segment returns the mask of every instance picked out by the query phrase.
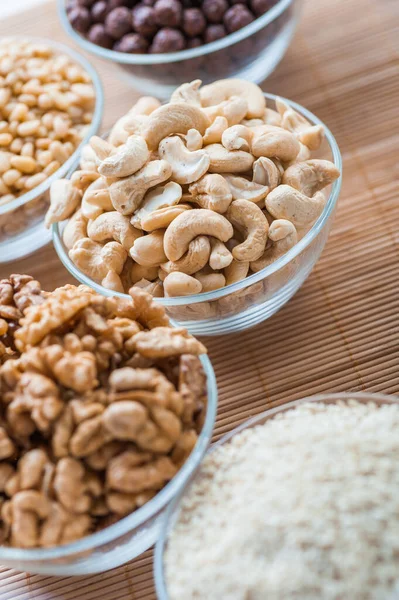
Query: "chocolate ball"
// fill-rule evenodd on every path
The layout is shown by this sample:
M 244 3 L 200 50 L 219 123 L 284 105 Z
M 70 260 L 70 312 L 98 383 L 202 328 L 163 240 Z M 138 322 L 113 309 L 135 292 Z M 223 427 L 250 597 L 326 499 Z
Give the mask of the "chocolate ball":
M 87 33 L 88 29 L 89 29 L 92 22 L 89 12 L 87 8 L 77 6 L 77 7 L 72 9 L 68 14 L 69 21 L 74 29 L 79 32 L 83 34 Z
M 245 5 L 247 4 L 247 1 L 245 0 L 229 0 L 230 5 L 242 4 Z
M 202 34 L 206 27 L 206 20 L 203 14 L 200 9 L 196 8 L 192 8 L 188 9 L 185 9 L 183 13 L 183 31 L 190 37 L 194 37 Z
M 78 6 L 78 0 L 66 0 L 65 8 L 67 13 L 67 15 L 70 11 Z
M 155 12 L 153 7 L 142 5 L 144 4 L 138 4 L 133 10 L 132 15 L 133 27 L 136 32 L 141 34 L 145 36 L 152 36 L 158 29 L 155 18 Z
M 149 44 L 145 37 L 139 34 L 135 33 L 129 33 L 124 36 L 118 41 L 114 45 L 113 49 L 117 51 L 127 53 L 142 54 L 147 52 Z
M 202 10 L 208 22 L 213 23 L 221 23 L 225 14 L 229 7 L 227 0 L 204 0 L 202 6 Z
M 220 39 L 224 38 L 227 34 L 227 32 L 224 25 L 218 24 L 214 24 L 216 25 L 211 25 L 206 28 L 204 36 L 204 40 L 205 44 L 211 43 Z
M 115 8 L 122 6 L 126 6 L 126 0 L 107 0 L 109 11 L 110 11 Z
M 177 27 L 180 25 L 182 18 L 182 6 L 179 0 L 157 0 L 154 6 L 155 14 L 156 21 L 158 25 L 166 27 Z
M 88 36 L 89 41 L 93 43 L 108 49 L 112 48 L 114 42 L 113 38 L 106 33 L 105 28 L 103 24 L 98 23 L 92 26 L 89 31 Z
M 175 52 L 183 50 L 185 46 L 186 41 L 183 35 L 179 30 L 168 28 L 161 28 L 157 33 L 154 38 L 151 46 L 149 52 L 152 53 L 162 53 Z
M 241 4 L 237 4 L 228 9 L 228 10 L 225 14 L 223 22 L 228 32 L 232 33 L 242 28 L 250 23 L 254 20 L 254 17 L 247 7 Z
M 187 46 L 186 44 L 187 49 L 190 49 L 199 47 L 203 45 L 203 41 L 201 37 L 194 37 L 187 40 Z
M 78 5 L 82 7 L 89 8 L 93 5 L 96 0 L 76 0 L 77 5 Z
M 132 30 L 132 18 L 131 11 L 126 7 L 117 7 L 112 10 L 106 17 L 105 22 L 105 30 L 107 34 L 116 40 L 119 39 Z
M 251 0 L 250 2 L 250 6 L 252 10 L 255 14 L 256 16 L 260 16 L 265 13 L 276 4 L 275 0 Z
M 110 11 L 110 10 L 106 1 L 104 0 L 98 0 L 92 7 L 90 13 L 92 18 L 94 22 L 100 23 L 104 23 L 106 17 Z
M 142 0 L 142 4 L 148 6 L 153 7 L 155 5 L 156 1 L 157 0 Z

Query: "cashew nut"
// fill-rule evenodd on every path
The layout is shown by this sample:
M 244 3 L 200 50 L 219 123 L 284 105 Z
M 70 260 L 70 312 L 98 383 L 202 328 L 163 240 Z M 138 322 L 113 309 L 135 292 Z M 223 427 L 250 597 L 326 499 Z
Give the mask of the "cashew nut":
M 97 172 L 97 164 L 98 162 L 96 154 L 90 145 L 91 144 L 85 144 L 82 149 L 80 158 L 79 167 L 81 170 Z
M 228 150 L 243 150 L 247 152 L 250 152 L 252 138 L 253 136 L 253 131 L 249 128 L 241 124 L 230 127 L 223 132 L 222 139 L 222 145 Z
M 73 186 L 71 180 L 61 179 L 53 182 L 50 187 L 50 205 L 45 218 L 46 227 L 49 227 L 53 223 L 61 221 L 71 216 L 76 209 L 82 197 L 81 193 L 77 188 Z
M 203 149 L 210 157 L 209 173 L 233 173 L 246 172 L 250 170 L 254 161 L 254 157 L 250 153 L 239 150 L 233 151 L 229 151 L 220 144 L 210 144 Z
M 146 115 L 148 116 L 154 112 L 158 108 L 161 106 L 161 102 L 157 98 L 150 96 L 144 96 L 139 98 L 135 105 L 129 110 L 128 115 Z
M 298 242 L 298 238 L 295 226 L 290 221 L 282 219 L 277 219 L 270 225 L 269 234 L 269 239 L 272 243 L 270 246 L 268 245 L 263 255 L 257 260 L 250 263 L 251 270 L 254 272 L 260 271 L 274 262 L 283 255 Z
M 101 280 L 101 285 L 107 289 L 121 293 L 125 292 L 124 291 L 124 287 L 121 279 L 119 275 L 113 271 L 109 271 L 105 277 Z
M 226 282 L 225 276 L 221 273 L 209 272 L 203 270 L 195 273 L 195 278 L 201 283 L 202 287 L 202 292 L 209 292 L 224 287 Z
M 164 250 L 164 230 L 157 230 L 153 232 L 137 239 L 130 251 L 130 256 L 139 264 L 146 267 L 155 267 L 167 261 L 167 257 Z
M 200 207 L 212 210 L 219 213 L 224 213 L 228 208 L 232 200 L 232 194 L 229 185 L 224 177 L 216 173 L 214 174 L 208 174 L 189 186 L 189 191 L 192 197 L 193 198 L 188 197 L 187 200 L 192 201 L 199 205 Z
M 276 165 L 271 159 L 264 157 L 260 157 L 254 162 L 253 167 L 253 181 L 263 186 L 267 186 L 270 191 L 279 185 L 281 179 L 281 175 L 279 170 Z
M 138 228 L 141 228 L 141 220 L 150 215 L 151 212 L 178 204 L 182 196 L 182 189 L 179 184 L 171 181 L 164 186 L 159 186 L 148 191 L 141 206 L 134 214 L 131 218 L 131 224 Z
M 172 169 L 172 176 L 175 181 L 180 184 L 189 184 L 196 181 L 206 173 L 210 164 L 210 157 L 202 150 L 191 152 L 187 149 L 182 140 L 177 136 L 172 136 L 161 141 L 159 145 L 159 155 L 169 163 Z
M 275 127 L 270 125 L 264 125 L 266 126 L 253 128 L 253 135 L 251 148 L 252 154 L 256 157 L 274 157 L 279 159 L 284 162 L 294 160 L 299 153 L 300 147 L 299 143 L 295 135 L 279 127 Z
M 233 234 L 233 228 L 230 222 L 226 218 L 219 214 L 210 210 L 204 209 L 193 209 L 193 210 L 185 212 L 178 216 L 169 226 L 166 231 L 164 239 L 164 249 L 168 260 L 175 261 L 179 260 L 188 249 L 190 242 L 196 237 L 200 235 L 208 235 L 213 236 L 224 242 L 231 238 Z
M 248 273 L 249 269 L 249 261 L 238 261 L 234 259 L 228 266 L 224 269 L 225 281 L 226 286 L 237 282 L 245 279 Z
M 164 105 L 155 110 L 142 130 L 142 134 L 150 150 L 156 150 L 161 140 L 172 134 L 181 133 L 185 134 L 191 129 L 196 129 L 202 136 L 209 125 L 209 121 L 203 110 L 199 107 L 189 104 L 177 103 Z
M 325 204 L 325 198 L 322 192 L 317 192 L 313 197 L 309 197 L 292 187 L 284 184 L 279 186 L 269 193 L 265 202 L 266 208 L 275 219 L 286 219 L 292 222 L 297 228 L 309 225 L 315 221 L 323 211 Z
M 148 189 L 156 186 L 168 179 L 171 175 L 172 169 L 168 162 L 164 160 L 154 160 L 145 165 L 144 167 L 134 174 L 127 177 L 115 181 L 111 181 L 108 188 L 111 200 L 114 208 L 124 215 L 130 215 L 139 207 Z
M 229 127 L 240 123 L 247 113 L 248 107 L 247 101 L 245 99 L 238 96 L 234 96 L 227 100 L 215 106 L 210 106 L 203 109 L 205 113 L 208 117 L 211 123 L 215 121 L 217 117 L 225 117 Z
M 100 174 L 96 171 L 90 171 L 78 170 L 73 173 L 71 177 L 71 181 L 72 185 L 83 192 L 89 187 L 91 183 L 92 183 L 100 177 Z
M 135 173 L 144 166 L 148 160 L 150 155 L 145 141 L 140 135 L 133 135 L 128 138 L 126 142 L 122 145 L 113 153 L 104 159 L 102 161 L 98 167 L 98 172 L 102 175 L 108 177 L 126 177 Z
M 201 107 L 201 102 L 199 90 L 202 82 L 198 79 L 189 83 L 185 83 L 178 87 L 172 94 L 170 99 L 170 103 L 185 103 L 196 106 Z
M 151 212 L 141 220 L 141 226 L 143 230 L 149 232 L 153 231 L 157 229 L 166 229 L 171 222 L 178 216 L 184 212 L 193 208 L 186 204 L 180 204 L 178 205 L 169 207 L 165 207 Z
M 301 162 L 297 162 L 291 165 L 285 172 L 282 179 L 282 183 L 290 186 L 300 191 L 307 196 L 312 196 L 318 191 L 330 184 L 339 177 L 340 173 L 336 166 L 331 162 L 327 160 L 314 159 Z
M 223 133 L 229 126 L 227 119 L 223 116 L 217 116 L 209 127 L 207 128 L 203 137 L 203 144 L 207 145 L 221 142 Z
M 230 99 L 233 95 L 243 98 L 247 101 L 248 107 L 246 115 L 247 118 L 260 118 L 263 116 L 266 106 L 265 98 L 261 90 L 256 84 L 240 79 L 225 79 L 212 83 L 201 88 L 200 93 L 201 101 L 203 106 L 210 106 L 221 103 L 222 101 Z
M 261 209 L 252 202 L 245 200 L 234 200 L 227 211 L 227 216 L 232 225 L 237 228 L 239 232 L 244 234 L 246 237 L 245 241 L 233 248 L 232 253 L 233 257 L 237 260 L 246 262 L 256 260 L 262 255 L 265 249 L 266 245 L 269 226 L 266 218 Z
M 127 251 L 131 248 L 136 240 L 143 235 L 138 230 L 131 226 L 129 218 L 122 215 L 116 211 L 111 211 L 100 215 L 95 219 L 89 222 L 87 227 L 88 237 L 97 242 L 101 242 L 113 240 L 120 243 Z
M 190 275 L 194 274 L 206 265 L 210 256 L 211 248 L 209 239 L 205 236 L 198 236 L 190 242 L 187 253 L 181 258 L 174 262 L 172 260 L 160 265 L 165 272 L 169 273 L 177 271 Z
M 107 189 L 105 180 L 101 177 L 89 185 L 84 194 L 82 200 L 81 208 L 83 216 L 88 219 L 94 219 L 105 211 L 113 210 L 113 207 L 108 189 Z
M 83 238 L 75 243 L 74 247 L 68 252 L 71 259 L 81 271 L 90 277 L 98 281 L 104 279 L 109 271 L 113 271 L 120 275 L 127 255 L 127 253 L 122 245 L 116 242 L 110 242 L 104 245 L 95 242 L 88 238 Z
M 118 146 L 126 142 L 129 134 L 125 128 L 131 121 L 134 117 L 143 115 L 144 116 L 148 116 L 155 110 L 160 107 L 161 103 L 155 98 L 146 96 L 148 97 L 141 97 L 128 113 L 120 118 L 113 127 L 109 136 L 109 142 L 115 146 Z
M 154 297 L 164 297 L 164 292 L 163 288 L 162 281 L 158 279 L 152 282 L 144 278 L 134 284 L 133 287 L 138 287 L 146 291 Z
M 203 144 L 203 138 L 201 134 L 196 130 L 194 129 L 190 129 L 184 137 L 185 138 L 186 146 L 189 151 L 194 151 L 199 150 L 202 148 Z
M 314 125 L 313 127 L 307 119 L 284 102 L 281 98 L 276 98 L 276 105 L 282 118 L 281 125 L 283 128 L 296 134 L 299 141 L 306 146 L 310 150 L 316 150 L 320 147 L 324 137 L 324 127 L 321 125 Z
M 212 269 L 217 270 L 223 269 L 230 265 L 233 260 L 233 256 L 227 247 L 221 241 L 216 238 L 210 237 L 211 253 L 209 259 L 209 264 Z
M 87 237 L 87 220 L 79 209 L 71 216 L 67 223 L 63 232 L 63 240 L 64 244 L 69 251 L 77 241 L 86 237 Z
M 158 274 L 158 267 L 146 267 L 141 265 L 135 262 L 131 268 L 131 279 L 132 285 L 143 279 L 145 279 L 151 282 L 157 278 Z
M 268 186 L 261 185 L 253 181 L 249 181 L 243 177 L 225 174 L 225 178 L 232 194 L 233 200 L 242 199 L 257 203 L 266 197 L 270 190 Z
M 200 293 L 202 290 L 202 284 L 198 280 L 191 276 L 180 272 L 173 272 L 168 274 L 163 283 L 165 295 L 167 297 L 185 296 Z
M 90 139 L 89 144 L 91 148 L 95 155 L 96 162 L 104 160 L 114 152 L 115 148 L 113 145 L 106 140 L 98 136 L 92 136 Z

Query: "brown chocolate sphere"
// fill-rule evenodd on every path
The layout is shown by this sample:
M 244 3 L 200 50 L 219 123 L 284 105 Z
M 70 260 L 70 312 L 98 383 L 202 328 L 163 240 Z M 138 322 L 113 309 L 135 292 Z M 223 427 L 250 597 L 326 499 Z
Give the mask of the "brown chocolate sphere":
M 200 9 L 196 8 L 191 8 L 189 9 L 185 9 L 183 13 L 183 30 L 189 37 L 193 37 L 201 35 L 204 31 L 206 27 L 206 20 L 203 14 Z
M 132 30 L 132 18 L 131 11 L 126 7 L 117 7 L 110 12 L 106 17 L 105 22 L 105 29 L 106 33 L 116 40 L 119 39 Z
M 112 48 L 114 42 L 113 38 L 106 33 L 105 28 L 103 24 L 98 23 L 98 24 L 93 25 L 90 29 L 88 33 L 88 39 L 93 43 L 108 49 Z
M 141 34 L 145 36 L 151 36 L 157 31 L 158 27 L 156 23 L 155 16 L 155 12 L 153 7 L 147 6 L 142 4 L 138 4 L 133 10 L 132 15 L 133 23 L 133 27 L 136 32 Z
M 211 43 L 220 39 L 224 38 L 227 34 L 227 32 L 224 25 L 218 24 L 213 24 L 215 25 L 210 25 L 206 28 L 204 36 L 204 41 L 207 45 L 207 43 Z
M 185 48 L 186 42 L 184 35 L 180 31 L 176 29 L 167 28 L 163 28 L 158 31 L 153 40 L 152 44 L 150 48 L 150 53 L 164 53 L 181 51 Z
M 237 4 L 228 9 L 224 16 L 224 24 L 228 33 L 232 33 L 239 30 L 253 21 L 254 17 L 247 7 L 242 4 Z
M 202 6 L 202 10 L 208 22 L 212 23 L 221 23 L 225 14 L 229 7 L 227 0 L 204 0 Z
M 76 8 L 71 9 L 68 15 L 69 20 L 73 28 L 80 33 L 85 34 L 88 30 L 92 22 L 89 11 L 88 9 L 81 6 L 77 6 Z
M 155 13 L 155 17 L 157 24 L 163 27 L 177 27 L 180 25 L 182 18 L 182 6 L 179 0 L 157 0 L 154 6 Z
M 117 51 L 127 53 L 142 54 L 147 52 L 149 44 L 146 38 L 140 34 L 136 33 L 129 33 L 124 36 L 119 40 L 115 43 L 113 49 Z

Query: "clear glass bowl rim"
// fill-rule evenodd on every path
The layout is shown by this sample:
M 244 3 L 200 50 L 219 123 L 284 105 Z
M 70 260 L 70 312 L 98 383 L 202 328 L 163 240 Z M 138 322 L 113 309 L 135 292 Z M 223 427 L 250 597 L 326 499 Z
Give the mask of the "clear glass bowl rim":
M 166 506 L 173 498 L 180 489 L 185 487 L 185 483 L 200 464 L 208 446 L 211 438 L 216 417 L 217 407 L 217 386 L 213 367 L 207 355 L 201 355 L 200 358 L 207 377 L 207 391 L 208 395 L 206 416 L 204 424 L 194 448 L 183 466 L 173 478 L 155 497 L 140 508 L 116 523 L 107 527 L 103 530 L 85 537 L 75 542 L 59 546 L 43 549 L 29 549 L 9 548 L 0 546 L 0 564 L 3 559 L 9 561 L 33 561 L 63 559 L 75 554 L 93 550 L 126 534 L 143 524 Z
M 324 393 L 310 396 L 287 403 L 267 410 L 248 419 L 232 430 L 221 437 L 218 441 L 211 445 L 207 453 L 211 453 L 224 444 L 237 434 L 246 429 L 254 426 L 261 422 L 267 418 L 269 419 L 279 413 L 285 412 L 305 403 L 313 402 L 317 402 L 329 404 L 336 404 L 341 401 L 347 401 L 352 399 L 362 403 L 393 404 L 399 403 L 399 396 L 368 392 L 340 392 L 336 393 Z M 185 486 L 169 505 L 161 524 L 161 532 L 155 546 L 153 568 L 156 592 L 158 600 L 169 600 L 164 574 L 164 556 L 168 535 L 170 521 L 195 477 L 191 477 L 186 483 Z
M 18 208 L 33 200 L 47 191 L 53 182 L 65 176 L 77 160 L 83 147 L 88 141 L 98 130 L 101 124 L 104 106 L 104 94 L 101 80 L 96 70 L 85 57 L 75 50 L 63 44 L 47 38 L 28 36 L 9 35 L 3 37 L 15 40 L 20 40 L 25 42 L 44 43 L 50 46 L 59 53 L 67 54 L 77 63 L 81 65 L 89 75 L 92 81 L 95 90 L 96 98 L 96 103 L 92 121 L 89 126 L 88 131 L 84 138 L 66 162 L 62 164 L 60 168 L 42 183 L 31 190 L 0 207 L 0 215 L 5 214 Z
M 76 32 L 71 25 L 67 16 L 65 6 L 65 0 L 58 0 L 58 9 L 59 15 L 62 25 L 68 34 L 74 39 L 76 43 L 89 52 L 107 60 L 111 60 L 121 64 L 134 65 L 149 65 L 171 63 L 199 57 L 205 55 L 209 54 L 228 47 L 245 39 L 256 33 L 268 25 L 282 14 L 287 8 L 293 4 L 297 0 L 281 0 L 264 14 L 256 19 L 248 25 L 234 33 L 230 34 L 224 38 L 208 44 L 195 48 L 172 53 L 160 54 L 129 54 L 106 49 L 91 42 Z
M 341 176 L 334 182 L 324 210 L 313 226 L 301 240 L 283 256 L 264 269 L 238 282 L 214 291 L 179 297 L 157 298 L 158 302 L 166 307 L 185 306 L 199 302 L 212 301 L 239 291 L 268 277 L 284 267 L 304 250 L 320 232 L 327 223 L 339 197 L 342 181 L 342 159 L 338 145 L 332 133 L 318 117 L 297 103 L 282 97 L 265 92 L 265 98 L 274 101 L 279 97 L 304 116 L 314 125 L 323 125 L 326 139 L 330 147 L 335 165 L 340 170 Z M 70 273 L 80 282 L 92 288 L 99 293 L 106 296 L 113 295 L 128 298 L 127 294 L 112 291 L 98 284 L 79 270 L 74 264 L 66 252 L 60 234 L 59 223 L 54 223 L 52 229 L 54 246 L 61 261 Z

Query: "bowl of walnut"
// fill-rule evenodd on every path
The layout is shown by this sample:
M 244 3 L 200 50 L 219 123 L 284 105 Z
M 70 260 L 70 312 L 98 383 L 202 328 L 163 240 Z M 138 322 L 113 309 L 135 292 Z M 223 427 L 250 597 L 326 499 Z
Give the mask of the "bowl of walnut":
M 76 162 L 82 146 L 97 132 L 101 122 L 103 107 L 103 92 L 97 73 L 87 60 L 69 48 L 48 39 L 12 37 L 0 40 L 0 264 L 27 256 L 50 241 L 50 237 L 44 225 L 44 216 L 48 207 L 50 186 L 65 175 Z
M 53 223 L 55 247 L 63 263 L 77 279 L 100 292 L 125 294 L 131 286 L 142 287 L 154 295 L 172 318 L 195 334 L 210 335 L 239 331 L 267 319 L 286 303 L 305 280 L 319 257 L 327 239 L 341 185 L 341 160 L 339 150 L 332 135 L 319 119 L 295 103 L 262 92 L 256 84 L 230 79 L 201 87 L 199 80 L 183 85 L 175 91 L 168 104 L 161 105 L 152 97 L 143 97 L 114 127 L 106 140 L 94 136 L 83 153 L 80 168 L 65 181 L 65 192 L 52 195 L 46 222 Z M 70 204 L 69 197 L 78 192 L 79 202 Z
M 190 79 L 198 78 L 207 83 L 223 77 L 241 77 L 257 83 L 261 82 L 273 71 L 284 55 L 295 31 L 301 4 L 299 0 L 194 0 L 58 0 L 60 20 L 66 31 L 80 47 L 98 57 L 113 63 L 120 69 L 124 79 L 142 92 L 166 99 L 175 87 Z
M 25 275 L 13 275 L 0 281 L 0 564 L 25 571 L 55 575 L 77 575 L 104 571 L 124 563 L 148 549 L 157 539 L 161 517 L 167 505 L 198 466 L 210 442 L 216 413 L 217 393 L 214 375 L 203 345 L 181 328 L 171 326 L 163 308 L 145 290 L 133 289 L 128 299 L 101 296 L 86 287 L 65 286 L 50 293 L 42 291 L 38 282 Z

